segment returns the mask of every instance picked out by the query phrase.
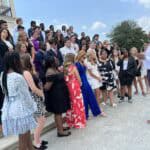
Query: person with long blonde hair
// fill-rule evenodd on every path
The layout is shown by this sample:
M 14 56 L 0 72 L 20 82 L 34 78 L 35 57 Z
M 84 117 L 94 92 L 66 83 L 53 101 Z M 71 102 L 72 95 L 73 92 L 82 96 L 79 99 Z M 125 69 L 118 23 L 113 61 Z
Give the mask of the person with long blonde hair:
M 89 83 L 87 79 L 86 73 L 87 69 L 86 64 L 85 66 L 86 52 L 84 51 L 80 51 L 77 56 L 76 59 L 76 66 L 78 70 L 82 83 L 81 89 L 82 91 L 84 103 L 85 108 L 86 118 L 87 120 L 89 117 L 89 105 L 90 107 L 92 112 L 95 117 L 99 115 L 102 115 L 103 117 L 104 114 L 101 110 L 98 104 L 95 96 Z
M 100 96 L 101 94 L 100 87 L 102 84 L 102 79 L 98 71 L 97 60 L 97 59 L 96 55 L 90 52 L 88 52 L 87 55 L 87 64 L 86 62 L 87 68 L 87 77 L 89 82 L 91 86 L 94 91 L 95 95 L 97 99 L 98 103 L 100 103 Z
M 85 108 L 84 109 L 83 97 L 81 92 L 81 88 L 82 84 L 78 71 L 75 65 L 74 66 L 75 60 L 75 55 L 73 54 L 67 54 L 65 57 L 64 66 L 65 80 L 68 87 L 69 92 L 70 96 L 71 104 L 71 109 L 67 111 L 66 116 L 66 122 L 70 128 L 74 127 L 75 128 L 84 128 L 86 125 Z

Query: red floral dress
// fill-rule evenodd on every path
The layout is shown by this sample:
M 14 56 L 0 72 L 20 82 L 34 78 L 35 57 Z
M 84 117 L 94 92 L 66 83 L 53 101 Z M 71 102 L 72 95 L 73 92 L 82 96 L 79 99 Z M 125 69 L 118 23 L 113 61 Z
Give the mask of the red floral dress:
M 66 122 L 68 125 L 68 126 L 72 128 L 72 127 L 77 128 L 84 128 L 86 125 L 85 108 L 84 109 L 83 99 L 81 91 L 80 84 L 77 78 L 72 72 L 75 67 L 74 65 L 70 65 L 68 68 L 68 74 L 69 75 L 65 76 L 65 80 L 68 87 L 71 101 L 71 109 L 67 111 L 66 116 Z

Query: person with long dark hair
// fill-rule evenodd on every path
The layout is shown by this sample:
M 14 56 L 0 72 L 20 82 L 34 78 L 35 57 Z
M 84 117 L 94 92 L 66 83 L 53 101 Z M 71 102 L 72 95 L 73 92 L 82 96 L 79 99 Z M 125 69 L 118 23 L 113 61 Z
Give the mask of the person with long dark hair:
M 61 30 L 57 30 L 55 36 L 54 40 L 55 39 L 57 43 L 57 48 L 59 49 L 63 47 L 64 45 L 64 38 L 62 32 L 61 34 Z
M 8 40 L 8 34 L 9 34 L 7 30 L 8 29 L 1 29 L 0 32 L 0 73 L 3 71 L 4 67 L 4 61 L 3 63 L 4 57 L 7 51 L 8 52 L 10 50 L 8 46 L 5 41 Z M 0 86 L 0 110 L 2 107 L 3 103 L 4 95 Z M 1 125 L 1 110 L 0 112 L 0 125 Z M 0 126 L 0 130 L 1 130 L 1 126 Z
M 112 60 L 108 58 L 108 54 L 106 50 L 102 50 L 99 54 L 98 65 L 98 69 L 100 74 L 102 78 L 102 86 L 99 88 L 101 89 L 104 101 L 102 104 L 105 106 L 107 102 L 109 96 L 110 101 L 110 105 L 113 107 L 115 107 L 118 105 L 114 102 L 113 91 L 116 88 L 114 75 L 113 72 L 115 68 L 115 66 Z
M 33 66 L 30 55 L 29 54 L 25 54 L 21 56 L 21 58 L 23 69 L 23 73 L 24 77 L 26 80 L 30 90 L 32 97 L 36 103 L 37 105 L 37 110 L 34 114 L 35 117 L 37 122 L 37 127 L 35 128 L 34 137 L 34 148 L 36 149 L 43 150 L 47 148 L 45 145 L 48 144 L 48 143 L 44 141 L 44 142 L 40 140 L 41 133 L 44 127 L 46 121 L 45 114 L 44 96 L 44 94 L 42 90 L 42 87 L 41 82 L 38 77 L 33 67 Z
M 5 136 L 14 135 L 18 135 L 19 137 L 19 150 L 32 150 L 32 142 L 30 134 L 30 130 L 34 129 L 36 127 L 36 123 L 34 117 L 34 113 L 37 109 L 36 105 L 33 100 L 31 96 L 29 91 L 28 86 L 22 74 L 22 68 L 20 58 L 18 53 L 16 52 L 9 52 L 5 55 L 4 62 L 4 71 L 1 76 L 2 80 L 1 84 L 3 91 L 5 95 L 4 102 L 2 110 L 2 121 L 3 127 L 2 125 L 4 137 Z
M 64 74 L 59 72 L 58 69 L 58 63 L 57 59 L 53 56 L 49 56 L 45 58 L 46 78 L 46 84 L 44 85 L 45 93 L 45 99 L 46 109 L 49 113 L 50 112 L 54 113 L 54 116 L 57 129 L 57 135 L 58 137 L 62 137 L 69 136 L 71 133 L 72 132 L 64 131 L 63 122 L 62 113 L 66 113 L 70 108 L 70 104 L 69 91 L 68 91 L 66 83 L 65 84 Z M 66 131 L 66 128 L 65 129 Z

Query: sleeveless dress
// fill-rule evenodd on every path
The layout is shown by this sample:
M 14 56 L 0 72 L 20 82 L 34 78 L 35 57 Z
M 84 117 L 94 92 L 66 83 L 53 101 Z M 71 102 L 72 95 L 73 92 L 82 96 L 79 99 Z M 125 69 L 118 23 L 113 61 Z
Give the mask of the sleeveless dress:
M 17 73 L 9 73 L 7 76 L 7 81 L 8 95 L 9 96 L 5 95 L 4 102 L 2 110 L 2 121 L 3 127 L 2 125 L 4 137 L 5 136 L 12 135 L 16 135 L 23 134 L 30 130 L 35 128 L 36 126 L 36 122 L 34 118 L 34 113 L 37 109 L 36 105 L 31 96 L 29 91 L 28 86 L 23 76 Z
M 71 109 L 67 111 L 66 116 L 66 121 L 69 127 L 80 128 L 84 128 L 86 125 L 85 109 L 84 106 L 83 99 L 80 86 L 79 82 L 77 78 L 74 74 L 71 73 L 75 67 L 74 65 L 70 65 L 68 69 L 68 74 L 69 75 L 65 76 L 66 85 L 67 84 L 70 96 L 71 104 Z
M 70 108 L 70 101 L 68 89 L 66 84 L 65 81 L 63 73 L 57 73 L 59 74 L 50 75 L 46 77 L 46 82 L 52 82 L 52 84 L 51 88 L 47 91 L 45 91 L 45 100 L 46 110 L 49 112 L 51 112 L 55 114 L 59 114 L 66 113 Z
M 82 83 L 81 89 L 82 91 L 85 108 L 86 118 L 87 120 L 89 116 L 89 105 L 90 107 L 92 112 L 94 116 L 97 116 L 101 114 L 101 112 L 100 108 L 98 104 L 95 96 L 89 83 L 87 79 L 86 72 L 86 67 L 82 65 L 78 62 L 77 61 L 76 66 L 79 72 Z

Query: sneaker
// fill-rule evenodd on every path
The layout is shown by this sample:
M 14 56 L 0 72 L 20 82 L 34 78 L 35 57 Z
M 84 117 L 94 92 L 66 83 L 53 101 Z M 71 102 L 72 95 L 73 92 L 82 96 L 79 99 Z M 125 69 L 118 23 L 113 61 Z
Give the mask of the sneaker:
M 124 97 L 121 97 L 119 101 L 119 103 L 125 102 L 124 101 Z
M 106 103 L 104 102 L 100 103 L 104 106 L 106 106 Z
M 133 97 L 128 97 L 128 103 L 133 103 L 132 98 Z

